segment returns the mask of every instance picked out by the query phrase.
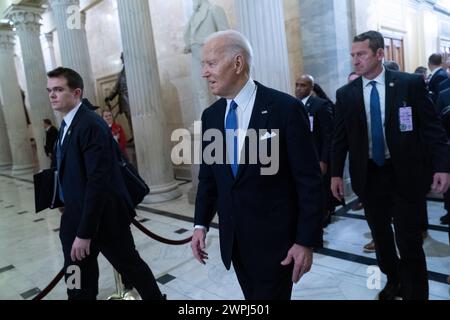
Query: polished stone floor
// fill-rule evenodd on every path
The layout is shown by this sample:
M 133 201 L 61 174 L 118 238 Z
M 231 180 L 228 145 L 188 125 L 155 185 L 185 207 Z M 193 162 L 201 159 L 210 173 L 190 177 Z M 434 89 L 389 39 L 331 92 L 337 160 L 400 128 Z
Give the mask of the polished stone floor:
M 55 211 L 46 211 L 39 214 L 34 213 L 34 193 L 31 175 L 11 177 L 8 171 L 0 171 L 0 300 L 16 300 L 31 299 L 47 285 L 60 269 L 63 261 L 58 233 L 60 215 Z M 313 268 L 293 289 L 293 300 L 376 300 L 379 289 L 368 286 L 371 267 L 376 263 L 374 253 L 364 253 L 362 248 L 370 239 L 370 232 L 361 212 L 356 212 L 341 210 L 338 215 L 333 217 L 333 223 L 324 231 L 325 248 L 315 255 Z M 193 259 L 189 245 L 177 246 L 166 245 L 149 238 L 132 226 L 137 248 L 142 257 L 151 267 L 162 291 L 172 300 L 238 300 L 243 298 L 234 273 L 225 269 L 220 259 L 217 229 L 212 228 L 208 236 L 207 250 L 210 256 L 207 265 L 203 266 Z M 450 272 L 450 250 L 446 229 L 439 225 L 439 217 L 444 214 L 443 203 L 431 201 L 428 204 L 431 228 L 424 244 L 429 272 L 430 284 L 430 300 L 450 300 L 450 288 L 445 279 Z M 188 238 L 192 231 L 192 219 L 194 207 L 187 202 L 187 193 L 191 186 L 190 182 L 180 181 L 180 188 L 184 191 L 181 198 L 165 203 L 141 206 L 138 212 L 139 218 L 148 229 L 166 238 L 177 240 Z M 106 299 L 116 291 L 112 266 L 100 255 L 99 299 Z M 65 285 L 62 280 L 45 299 L 54 300 L 66 299 Z M 385 278 L 382 276 L 380 286 L 384 286 Z

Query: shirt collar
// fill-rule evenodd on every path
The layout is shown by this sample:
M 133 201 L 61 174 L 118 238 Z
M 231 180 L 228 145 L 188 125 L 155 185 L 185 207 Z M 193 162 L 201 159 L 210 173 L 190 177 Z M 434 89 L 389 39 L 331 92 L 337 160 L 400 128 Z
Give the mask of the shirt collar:
M 310 95 L 301 100 L 304 105 L 306 106 L 306 105 L 308 101 L 312 95 L 311 93 Z
M 435 69 L 431 74 L 430 78 L 434 76 L 440 69 L 444 69 L 441 67 L 439 67 Z
M 382 71 L 375 79 L 371 80 L 370 80 L 364 77 L 362 77 L 363 83 L 363 88 L 365 88 L 370 85 L 370 82 L 374 81 L 378 84 L 381 85 L 385 85 L 385 80 L 386 76 L 385 75 L 386 71 L 384 67 L 384 65 Z
M 71 124 L 76 114 L 80 107 L 81 107 L 82 103 L 80 102 L 77 106 L 68 113 L 63 119 L 66 124 L 66 127 L 70 127 Z
M 239 107 L 241 107 L 244 112 L 248 107 L 250 101 L 256 89 L 256 85 L 251 77 L 250 77 L 248 81 L 244 87 L 241 90 L 237 96 L 233 99 Z M 230 98 L 229 100 L 227 100 L 228 104 L 229 106 L 232 100 Z

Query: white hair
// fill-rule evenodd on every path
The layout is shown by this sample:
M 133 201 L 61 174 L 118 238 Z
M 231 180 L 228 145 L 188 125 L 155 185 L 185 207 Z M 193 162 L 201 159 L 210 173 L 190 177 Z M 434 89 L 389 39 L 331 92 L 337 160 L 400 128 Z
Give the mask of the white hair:
M 235 30 L 228 30 L 216 32 L 207 37 L 205 44 L 211 41 L 219 39 L 224 39 L 225 43 L 224 47 L 226 54 L 235 56 L 238 54 L 242 54 L 244 57 L 247 63 L 249 71 L 251 70 L 253 58 L 253 50 L 251 45 L 248 39 L 241 33 Z

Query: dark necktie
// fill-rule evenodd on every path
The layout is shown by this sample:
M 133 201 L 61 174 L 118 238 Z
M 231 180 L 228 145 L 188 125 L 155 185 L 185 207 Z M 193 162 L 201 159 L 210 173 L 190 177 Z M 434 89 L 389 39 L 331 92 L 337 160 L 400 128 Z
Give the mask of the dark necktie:
M 372 142 L 372 158 L 375 163 L 380 167 L 385 164 L 385 152 L 384 133 L 382 119 L 380 100 L 379 93 L 376 86 L 376 81 L 371 81 L 372 89 L 370 99 L 371 128 Z
M 227 141 L 227 153 L 229 158 L 232 154 L 232 158 L 228 160 L 230 160 L 231 167 L 234 177 L 236 177 L 238 172 L 239 165 L 238 158 L 238 139 L 236 130 L 238 129 L 238 122 L 236 110 L 238 106 L 234 100 L 230 103 L 230 109 L 226 119 L 226 123 Z M 231 132 L 234 134 L 231 136 Z
M 57 160 L 58 179 L 59 191 L 60 200 L 64 202 L 64 200 L 62 188 L 60 181 L 60 177 L 59 172 L 61 164 L 62 158 L 62 139 L 64 134 L 64 130 L 66 126 L 66 124 L 64 120 L 61 123 L 57 144 L 56 156 Z

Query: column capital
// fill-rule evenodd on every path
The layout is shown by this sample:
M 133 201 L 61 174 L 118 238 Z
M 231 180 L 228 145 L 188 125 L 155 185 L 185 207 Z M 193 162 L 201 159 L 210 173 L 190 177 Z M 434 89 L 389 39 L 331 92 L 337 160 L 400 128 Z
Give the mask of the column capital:
M 9 51 L 13 52 L 14 51 L 15 39 L 15 34 L 12 30 L 12 29 L 11 25 L 3 23 L 0 23 L 0 51 Z
M 58 6 L 69 6 L 74 5 L 79 6 L 80 2 L 79 0 L 48 0 L 49 5 L 53 8 L 53 7 Z
M 36 33 L 39 33 L 41 24 L 42 16 L 45 10 L 42 6 L 29 4 L 30 5 L 12 5 L 5 11 L 5 15 L 14 25 L 18 31 L 28 31 Z

